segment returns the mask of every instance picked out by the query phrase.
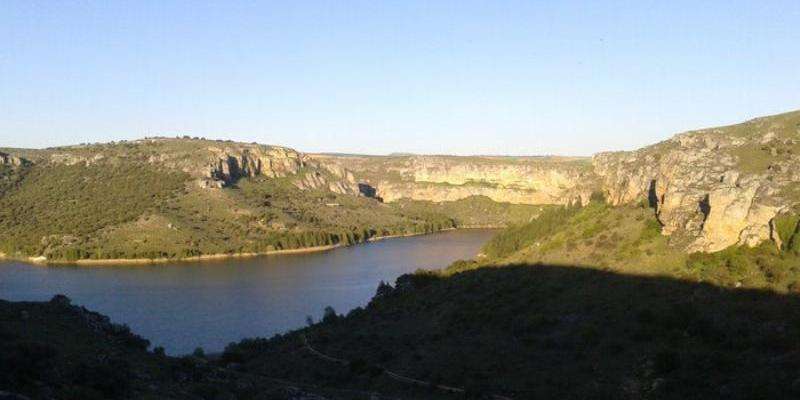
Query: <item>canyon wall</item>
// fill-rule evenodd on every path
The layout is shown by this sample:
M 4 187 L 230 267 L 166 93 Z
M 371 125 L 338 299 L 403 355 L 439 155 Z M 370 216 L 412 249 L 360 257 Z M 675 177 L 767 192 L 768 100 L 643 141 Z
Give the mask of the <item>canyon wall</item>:
M 30 152 L 35 162 L 68 165 L 81 164 L 85 165 L 127 163 L 145 163 L 187 173 L 199 187 L 206 189 L 218 189 L 235 184 L 237 180 L 247 177 L 287 178 L 295 186 L 301 189 L 321 189 L 343 194 L 359 195 L 362 191 L 352 172 L 337 164 L 321 162 L 303 153 L 285 147 L 227 141 L 195 139 L 147 138 L 141 140 L 102 144 L 71 146 Z
M 339 165 L 320 162 L 307 155 L 288 148 L 273 146 L 237 144 L 221 147 L 211 146 L 206 149 L 210 153 L 208 163 L 199 169 L 203 175 L 198 181 L 202 187 L 221 187 L 229 184 L 242 177 L 250 177 L 263 176 L 271 178 L 280 178 L 293 177 L 293 184 L 302 189 L 326 189 L 337 193 L 357 195 L 361 192 L 352 172 Z
M 594 170 L 601 180 L 608 201 L 615 205 L 645 203 L 653 208 L 663 227 L 662 234 L 673 236 L 676 243 L 683 245 L 690 251 L 715 252 L 732 245 L 744 245 L 753 246 L 770 239 L 779 242 L 773 228 L 773 220 L 779 213 L 787 212 L 799 202 L 798 187 L 800 180 L 800 113 L 796 112 L 777 116 L 761 118 L 733 126 L 689 132 L 678 135 L 667 141 L 632 152 L 601 153 L 593 157 Z
M 377 196 L 389 202 L 404 198 L 439 202 L 456 200 L 475 195 L 486 196 L 496 201 L 529 204 L 586 204 L 594 191 L 602 191 L 612 205 L 642 205 L 651 207 L 662 226 L 662 234 L 670 236 L 670 242 L 689 251 L 715 252 L 732 245 L 754 246 L 768 240 L 781 243 L 774 230 L 774 218 L 781 213 L 796 213 L 800 198 L 800 111 L 756 119 L 730 126 L 686 132 L 663 142 L 634 151 L 595 154 L 590 163 L 583 159 L 562 157 L 471 157 L 403 155 L 378 157 L 372 156 L 319 155 L 314 157 L 352 169 L 359 182 L 363 181 L 374 187 Z
M 476 195 L 488 197 L 495 201 L 523 204 L 559 204 L 586 203 L 597 186 L 597 180 L 593 173 L 588 159 L 561 157 L 497 157 L 475 156 L 466 157 L 448 156 L 343 156 L 317 155 L 321 160 L 349 167 L 358 178 L 375 188 L 376 195 L 388 203 L 403 198 L 438 202 L 457 200 Z
M 185 172 L 198 187 L 211 190 L 232 186 L 242 177 L 281 178 L 301 189 L 317 189 L 378 198 L 388 203 L 404 198 L 437 202 L 457 200 L 478 195 L 500 202 L 524 204 L 587 204 L 593 193 L 602 191 L 612 205 L 641 205 L 652 208 L 670 242 L 691 251 L 714 252 L 735 244 L 753 246 L 768 240 L 781 243 L 774 231 L 774 218 L 781 213 L 797 213 L 800 202 L 800 111 L 751 120 L 740 124 L 683 133 L 663 142 L 634 151 L 595 154 L 592 158 L 560 157 L 424 156 L 414 155 L 365 156 L 361 155 L 304 154 L 285 147 L 196 139 L 151 138 L 130 142 L 73 146 L 41 150 L 15 150 L 15 154 L 0 153 L 0 165 L 17 165 L 24 163 L 82 164 L 141 162 Z

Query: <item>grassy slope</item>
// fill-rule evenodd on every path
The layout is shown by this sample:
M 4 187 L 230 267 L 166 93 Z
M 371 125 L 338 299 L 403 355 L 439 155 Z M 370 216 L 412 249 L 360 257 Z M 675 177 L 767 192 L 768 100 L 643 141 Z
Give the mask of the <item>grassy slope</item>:
M 503 264 L 525 262 L 534 263 L 538 262 L 611 267 L 621 272 L 648 273 L 666 272 L 681 265 L 684 260 L 682 251 L 669 247 L 668 239 L 660 234 L 660 226 L 649 209 L 634 207 L 612 207 L 596 201 L 587 207 L 555 210 L 544 215 L 542 219 L 499 234 L 487 244 L 484 252 L 488 257 L 480 262 L 486 264 Z M 504 246 L 504 241 L 521 242 L 515 246 Z
M 571 265 L 580 265 L 634 275 L 668 276 L 695 281 L 705 281 L 722 286 L 739 286 L 769 289 L 784 292 L 791 290 L 792 285 L 800 285 L 800 253 L 795 246 L 800 239 L 794 240 L 794 233 L 797 229 L 797 218 L 787 217 L 784 249 L 779 249 L 770 241 L 756 248 L 734 247 L 712 254 L 685 254 L 677 247 L 670 245 L 670 238 L 661 235 L 659 225 L 650 209 L 638 207 L 613 207 L 600 203 L 595 203 L 587 207 L 569 210 L 552 210 L 530 224 L 501 232 L 486 245 L 484 253 L 488 256 L 473 263 L 463 263 L 453 267 L 451 272 L 484 265 L 505 265 L 519 263 L 537 263 Z
M 769 167 L 779 162 L 785 162 L 800 154 L 800 110 L 785 113 L 757 118 L 748 121 L 727 126 L 716 127 L 690 131 L 684 134 L 689 135 L 705 136 L 712 139 L 721 137 L 737 139 L 742 143 L 735 146 L 723 147 L 720 151 L 729 153 L 737 158 L 736 170 L 748 174 L 761 174 L 766 173 Z M 668 140 L 640 149 L 658 158 L 666 152 L 678 148 L 678 143 L 672 140 Z M 763 142 L 767 135 L 771 135 L 773 139 Z
M 772 165 L 778 162 L 789 160 L 794 156 L 800 155 L 800 115 L 800 110 L 783 114 L 756 119 L 740 124 L 715 129 L 714 131 L 746 139 L 748 143 L 733 150 L 733 154 L 737 156 L 739 163 L 737 167 L 745 173 L 764 173 Z M 764 144 L 760 143 L 760 139 L 771 132 L 777 140 Z
M 418 201 L 406 199 L 399 200 L 389 204 L 392 206 L 413 214 L 430 215 L 446 215 L 454 220 L 458 227 L 502 227 L 530 222 L 539 216 L 543 211 L 553 207 L 548 205 L 533 205 L 502 203 L 496 202 L 484 196 L 472 196 L 467 198 L 450 202 L 442 202 Z

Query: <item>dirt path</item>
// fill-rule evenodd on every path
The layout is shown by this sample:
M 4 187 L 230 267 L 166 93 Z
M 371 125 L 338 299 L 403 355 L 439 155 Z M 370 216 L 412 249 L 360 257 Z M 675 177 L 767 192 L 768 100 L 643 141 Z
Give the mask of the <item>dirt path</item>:
M 405 376 L 389 370 L 379 365 L 375 365 L 386 375 L 391 379 L 403 383 L 426 388 L 434 388 L 441 391 L 456 394 L 465 394 L 466 390 L 462 388 L 439 384 L 433 384 L 433 383 Z M 347 360 L 330 356 L 317 350 L 312 347 L 306 335 L 301 335 L 304 347 L 308 352 L 317 357 L 326 361 L 338 364 L 342 366 L 349 366 L 350 362 Z M 512 398 L 495 394 L 489 394 L 489 397 L 494 400 L 513 400 Z

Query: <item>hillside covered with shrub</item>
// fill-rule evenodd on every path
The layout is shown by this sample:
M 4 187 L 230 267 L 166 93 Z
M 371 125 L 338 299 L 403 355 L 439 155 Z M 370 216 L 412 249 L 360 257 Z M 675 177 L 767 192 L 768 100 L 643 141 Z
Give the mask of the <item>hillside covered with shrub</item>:
M 116 259 L 177 259 L 203 255 L 256 253 L 324 246 L 351 245 L 379 236 L 429 233 L 464 226 L 504 226 L 511 222 L 532 220 L 543 209 L 537 206 L 500 203 L 477 197 L 442 203 L 419 201 L 386 204 L 365 194 L 346 170 L 323 164 L 302 154 L 284 148 L 197 139 L 160 139 L 76 146 L 41 150 L 8 149 L 20 165 L 0 164 L 0 254 L 15 258 L 61 261 Z
M 768 241 L 754 247 L 734 245 L 715 253 L 685 252 L 678 238 L 661 235 L 662 227 L 649 207 L 618 206 L 614 207 L 599 200 L 585 207 L 562 208 L 545 211 L 537 220 L 502 231 L 485 245 L 482 258 L 452 266 L 450 272 L 489 265 L 532 264 L 580 265 L 628 274 L 666 276 L 695 281 L 703 281 L 721 286 L 762 288 L 784 292 L 800 290 L 800 251 L 795 247 L 799 237 L 798 217 L 792 213 L 783 214 L 777 221 L 779 243 Z
M 340 316 L 331 314 L 321 322 L 299 332 L 266 340 L 248 340 L 229 348 L 222 357 L 241 364 L 245 370 L 318 384 L 352 388 L 366 388 L 404 398 L 469 398 L 660 399 L 756 398 L 789 399 L 800 394 L 800 376 L 795 368 L 800 364 L 800 343 L 796 339 L 800 325 L 799 298 L 762 290 L 728 288 L 666 277 L 627 275 L 598 269 L 540 264 L 478 268 L 451 275 L 420 273 L 401 277 L 394 288 L 383 286 L 368 307 Z M 428 387 L 399 382 L 391 374 L 399 374 L 429 383 Z M 345 361 L 339 363 L 308 353 L 305 340 L 319 353 Z M 452 395 L 434 384 L 463 389 L 465 395 Z

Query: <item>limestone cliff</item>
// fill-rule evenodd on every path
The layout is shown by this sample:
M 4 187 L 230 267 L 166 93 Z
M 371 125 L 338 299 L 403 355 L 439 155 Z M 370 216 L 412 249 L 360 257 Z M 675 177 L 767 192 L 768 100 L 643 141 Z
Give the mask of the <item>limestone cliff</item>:
M 587 159 L 560 157 L 491 157 L 479 156 L 467 157 L 445 156 L 338 156 L 326 155 L 317 157 L 347 166 L 365 183 L 374 187 L 377 196 L 388 202 L 405 198 L 438 202 L 457 200 L 476 195 L 486 196 L 496 201 L 523 204 L 567 204 L 577 202 L 585 203 L 596 188 L 596 180 Z
M 677 135 L 671 139 L 636 151 L 595 154 L 593 158 L 548 157 L 430 156 L 408 155 L 372 156 L 319 154 L 309 155 L 285 147 L 198 139 L 149 138 L 136 141 L 63 147 L 41 150 L 15 150 L 13 155 L 0 152 L 0 165 L 20 165 L 24 163 L 85 164 L 146 163 L 186 173 L 194 184 L 209 190 L 230 186 L 243 177 L 281 178 L 301 189 L 321 189 L 337 193 L 375 197 L 391 202 L 404 198 L 437 202 L 457 200 L 477 195 L 497 201 L 521 204 L 586 204 L 594 192 L 602 190 L 613 205 L 642 203 L 652 207 L 662 225 L 662 234 L 669 235 L 672 243 L 692 251 L 717 251 L 736 244 L 752 246 L 769 239 L 780 242 L 774 231 L 774 218 L 781 213 L 798 212 L 794 207 L 800 203 L 800 111 L 756 119 L 737 125 L 693 131 Z
M 0 166 L 17 167 L 22 165 L 27 162 L 27 160 L 4 152 L 0 152 Z
M 753 246 L 767 240 L 777 240 L 771 224 L 776 215 L 787 211 L 800 200 L 797 195 L 800 173 L 800 111 L 776 116 L 755 119 L 738 125 L 689 132 L 678 135 L 667 141 L 632 152 L 601 153 L 593 157 L 594 170 L 601 178 L 608 200 L 615 205 L 646 202 L 653 207 L 666 235 L 672 235 L 676 241 L 691 251 L 718 251 L 735 244 Z
M 68 165 L 84 164 L 89 165 L 100 163 L 111 164 L 127 162 L 141 162 L 186 172 L 201 188 L 216 189 L 233 184 L 240 178 L 249 177 L 289 178 L 292 184 L 301 189 L 321 189 L 343 194 L 360 194 L 359 187 L 352 173 L 340 165 L 321 162 L 303 153 L 285 147 L 227 141 L 196 139 L 149 138 L 136 141 L 63 147 L 39 151 L 32 154 L 39 162 Z
M 263 176 L 274 178 L 294 177 L 293 184 L 302 189 L 326 189 L 337 193 L 348 194 L 359 194 L 359 188 L 352 173 L 341 166 L 322 163 L 309 156 L 288 148 L 273 146 L 246 144 L 237 144 L 230 146 L 219 147 L 215 146 L 208 147 L 209 160 L 206 166 L 200 169 L 203 176 L 199 181 L 203 187 L 220 187 L 229 184 L 242 177 L 250 177 Z

